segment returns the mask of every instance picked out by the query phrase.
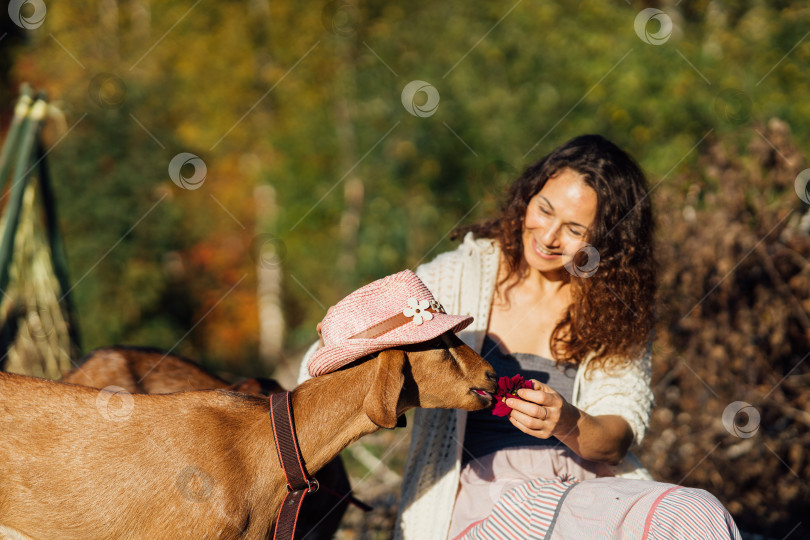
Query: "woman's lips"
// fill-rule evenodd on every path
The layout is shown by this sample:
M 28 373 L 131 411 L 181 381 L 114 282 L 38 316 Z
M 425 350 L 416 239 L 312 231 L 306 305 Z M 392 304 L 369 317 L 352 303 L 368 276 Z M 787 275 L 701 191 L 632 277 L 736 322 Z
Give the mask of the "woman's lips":
M 535 253 L 542 258 L 548 260 L 552 260 L 560 257 L 560 254 L 555 253 L 551 252 L 550 254 L 542 252 L 542 249 L 536 240 L 532 237 L 532 243 Z

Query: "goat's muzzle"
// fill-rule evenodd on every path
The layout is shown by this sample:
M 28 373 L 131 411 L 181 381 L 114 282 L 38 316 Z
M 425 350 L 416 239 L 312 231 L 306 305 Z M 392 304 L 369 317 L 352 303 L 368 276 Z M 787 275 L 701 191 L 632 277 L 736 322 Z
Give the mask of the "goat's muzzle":
M 486 386 L 482 388 L 471 388 L 470 391 L 476 395 L 486 406 L 491 405 L 493 401 L 493 395 L 497 388 L 497 376 L 494 372 L 488 371 L 486 374 L 487 382 Z

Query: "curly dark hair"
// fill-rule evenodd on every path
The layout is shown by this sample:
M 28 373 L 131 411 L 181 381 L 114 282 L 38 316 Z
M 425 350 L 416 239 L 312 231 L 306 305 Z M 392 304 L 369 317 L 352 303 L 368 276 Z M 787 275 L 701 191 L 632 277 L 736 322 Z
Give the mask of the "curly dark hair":
M 586 239 L 598 252 L 600 260 L 594 274 L 571 272 L 572 302 L 551 335 L 551 351 L 556 361 L 578 364 L 592 354 L 588 369 L 610 369 L 624 365 L 641 354 L 649 341 L 654 324 L 654 300 L 656 288 L 656 266 L 653 253 L 653 230 L 652 211 L 644 174 L 634 158 L 600 135 L 583 135 L 570 140 L 528 168 L 511 186 L 499 217 L 456 229 L 450 238 L 459 238 L 469 231 L 478 237 L 498 240 L 509 270 L 498 284 L 499 289 L 511 281 L 513 287 L 529 270 L 523 254 L 523 237 L 525 217 L 529 200 L 542 189 L 548 179 L 567 168 L 579 174 L 597 194 L 597 212 L 593 223 L 586 234 Z M 572 261 L 581 268 L 590 267 L 587 251 L 580 250 Z

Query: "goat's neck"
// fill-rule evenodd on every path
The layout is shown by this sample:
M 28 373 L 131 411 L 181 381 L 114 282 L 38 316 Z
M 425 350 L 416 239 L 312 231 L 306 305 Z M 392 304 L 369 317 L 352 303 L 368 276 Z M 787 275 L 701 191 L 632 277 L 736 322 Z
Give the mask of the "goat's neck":
M 370 421 L 363 409 L 363 401 L 374 377 L 373 362 L 366 362 L 352 368 L 313 378 L 303 383 L 293 391 L 292 402 L 295 425 L 301 451 L 308 471 L 313 474 L 336 456 L 347 446 L 358 439 L 379 429 L 377 425 Z

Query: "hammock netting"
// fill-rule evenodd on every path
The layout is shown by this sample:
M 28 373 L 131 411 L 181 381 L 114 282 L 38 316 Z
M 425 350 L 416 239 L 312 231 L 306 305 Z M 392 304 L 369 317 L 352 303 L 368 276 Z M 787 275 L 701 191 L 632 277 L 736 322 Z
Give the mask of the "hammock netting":
M 40 138 L 40 131 L 48 106 L 42 96 L 32 97 L 30 91 L 24 89 L 15 109 L 14 119 L 6 137 L 0 157 L 0 181 L 5 187 L 2 198 L 5 202 L 0 220 L 0 352 L 0 370 L 48 378 L 58 378 L 71 367 L 71 358 L 77 357 L 79 348 L 75 318 L 70 301 L 70 289 L 44 150 Z

